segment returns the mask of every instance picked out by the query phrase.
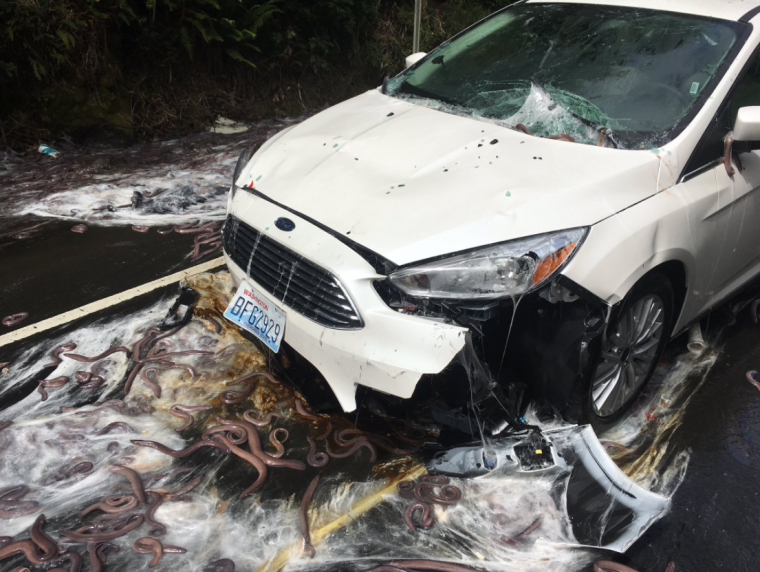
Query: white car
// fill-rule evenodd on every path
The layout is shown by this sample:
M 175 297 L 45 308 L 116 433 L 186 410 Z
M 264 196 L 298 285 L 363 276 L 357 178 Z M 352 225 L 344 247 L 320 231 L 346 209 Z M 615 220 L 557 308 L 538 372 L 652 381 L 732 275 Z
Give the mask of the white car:
M 760 68 L 760 0 L 605 0 L 594 2 L 528 0 L 499 11 L 428 53 L 409 57 L 409 68 L 380 87 L 330 108 L 244 152 L 235 171 L 223 235 L 226 261 L 239 290 L 225 314 L 260 337 L 270 348 L 304 358 L 320 371 L 345 412 L 357 408 L 357 393 L 387 404 L 429 403 L 436 420 L 466 430 L 486 424 L 495 433 L 507 423 L 518 425 L 522 391 L 596 427 L 613 422 L 631 405 L 651 375 L 666 343 L 756 276 L 760 267 Z

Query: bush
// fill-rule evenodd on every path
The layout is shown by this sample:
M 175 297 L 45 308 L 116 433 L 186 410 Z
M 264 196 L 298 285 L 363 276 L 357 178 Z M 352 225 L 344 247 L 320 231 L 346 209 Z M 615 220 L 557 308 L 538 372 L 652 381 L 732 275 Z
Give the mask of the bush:
M 251 59 L 258 50 L 257 35 L 261 27 L 278 11 L 279 0 L 269 0 L 255 5 L 239 0 L 18 0 L 0 4 L 0 19 L 7 24 L 0 34 L 0 69 L 6 78 L 28 79 L 31 75 L 39 81 L 54 79 L 59 75 L 75 72 L 92 77 L 113 65 L 123 66 L 128 58 L 139 56 L 154 58 L 158 56 L 166 63 L 175 64 L 183 59 L 192 60 L 200 45 L 217 47 L 234 60 L 253 66 Z
M 428 52 L 450 37 L 512 2 L 489 0 L 437 0 L 423 1 L 423 14 L 421 30 L 420 49 Z M 412 52 L 413 44 L 413 23 L 414 1 L 395 1 L 385 2 L 374 35 L 374 40 L 370 45 L 372 64 L 388 75 L 394 75 L 400 71 L 406 56 Z
M 379 84 L 383 76 L 397 74 L 411 49 L 414 0 L 6 0 L 0 4 L 0 68 L 0 122 L 20 133 L 22 124 L 35 124 L 30 133 L 38 134 L 41 127 L 58 130 L 104 122 L 140 136 L 198 127 L 219 112 L 245 119 L 278 112 L 291 114 L 310 106 L 324 104 Z M 422 48 L 428 50 L 506 3 L 492 0 L 424 0 Z

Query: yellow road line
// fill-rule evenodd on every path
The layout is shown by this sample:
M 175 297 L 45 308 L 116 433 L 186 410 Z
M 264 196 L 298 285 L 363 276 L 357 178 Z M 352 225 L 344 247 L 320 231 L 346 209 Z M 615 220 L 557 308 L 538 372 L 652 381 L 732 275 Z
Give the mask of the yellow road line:
M 357 501 L 348 512 L 319 528 L 311 531 L 312 544 L 316 547 L 330 535 L 348 524 L 379 504 L 387 494 L 395 493 L 398 481 L 415 479 L 426 473 L 425 465 L 417 465 L 395 479 L 381 489 Z M 255 572 L 278 572 L 292 560 L 298 559 L 303 553 L 303 542 L 298 542 L 283 550 L 256 570 Z
M 208 271 L 226 264 L 223 256 L 204 263 L 153 281 L 58 315 L 19 329 L 4 335 L 0 336 L 0 347 L 4 346 L 31 336 L 38 333 L 66 324 L 75 320 L 168 285 L 180 282 L 190 276 Z

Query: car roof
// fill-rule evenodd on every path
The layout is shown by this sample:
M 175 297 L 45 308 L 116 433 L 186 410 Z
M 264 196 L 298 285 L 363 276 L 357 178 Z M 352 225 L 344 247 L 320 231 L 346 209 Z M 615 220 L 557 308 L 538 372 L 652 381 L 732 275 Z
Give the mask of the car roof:
M 528 3 L 567 3 L 635 7 L 691 14 L 735 21 L 749 21 L 760 12 L 760 0 L 528 0 Z

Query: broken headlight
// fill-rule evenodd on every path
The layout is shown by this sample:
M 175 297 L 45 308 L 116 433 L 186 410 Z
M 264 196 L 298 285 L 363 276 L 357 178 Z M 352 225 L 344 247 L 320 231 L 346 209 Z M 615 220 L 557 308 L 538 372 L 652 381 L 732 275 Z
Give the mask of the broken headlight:
M 579 228 L 525 238 L 483 248 L 463 254 L 452 256 L 417 266 L 398 270 L 389 276 L 389 281 L 402 292 L 413 297 L 451 299 L 493 299 L 523 294 L 540 286 L 559 270 L 581 243 L 587 232 L 587 228 Z

